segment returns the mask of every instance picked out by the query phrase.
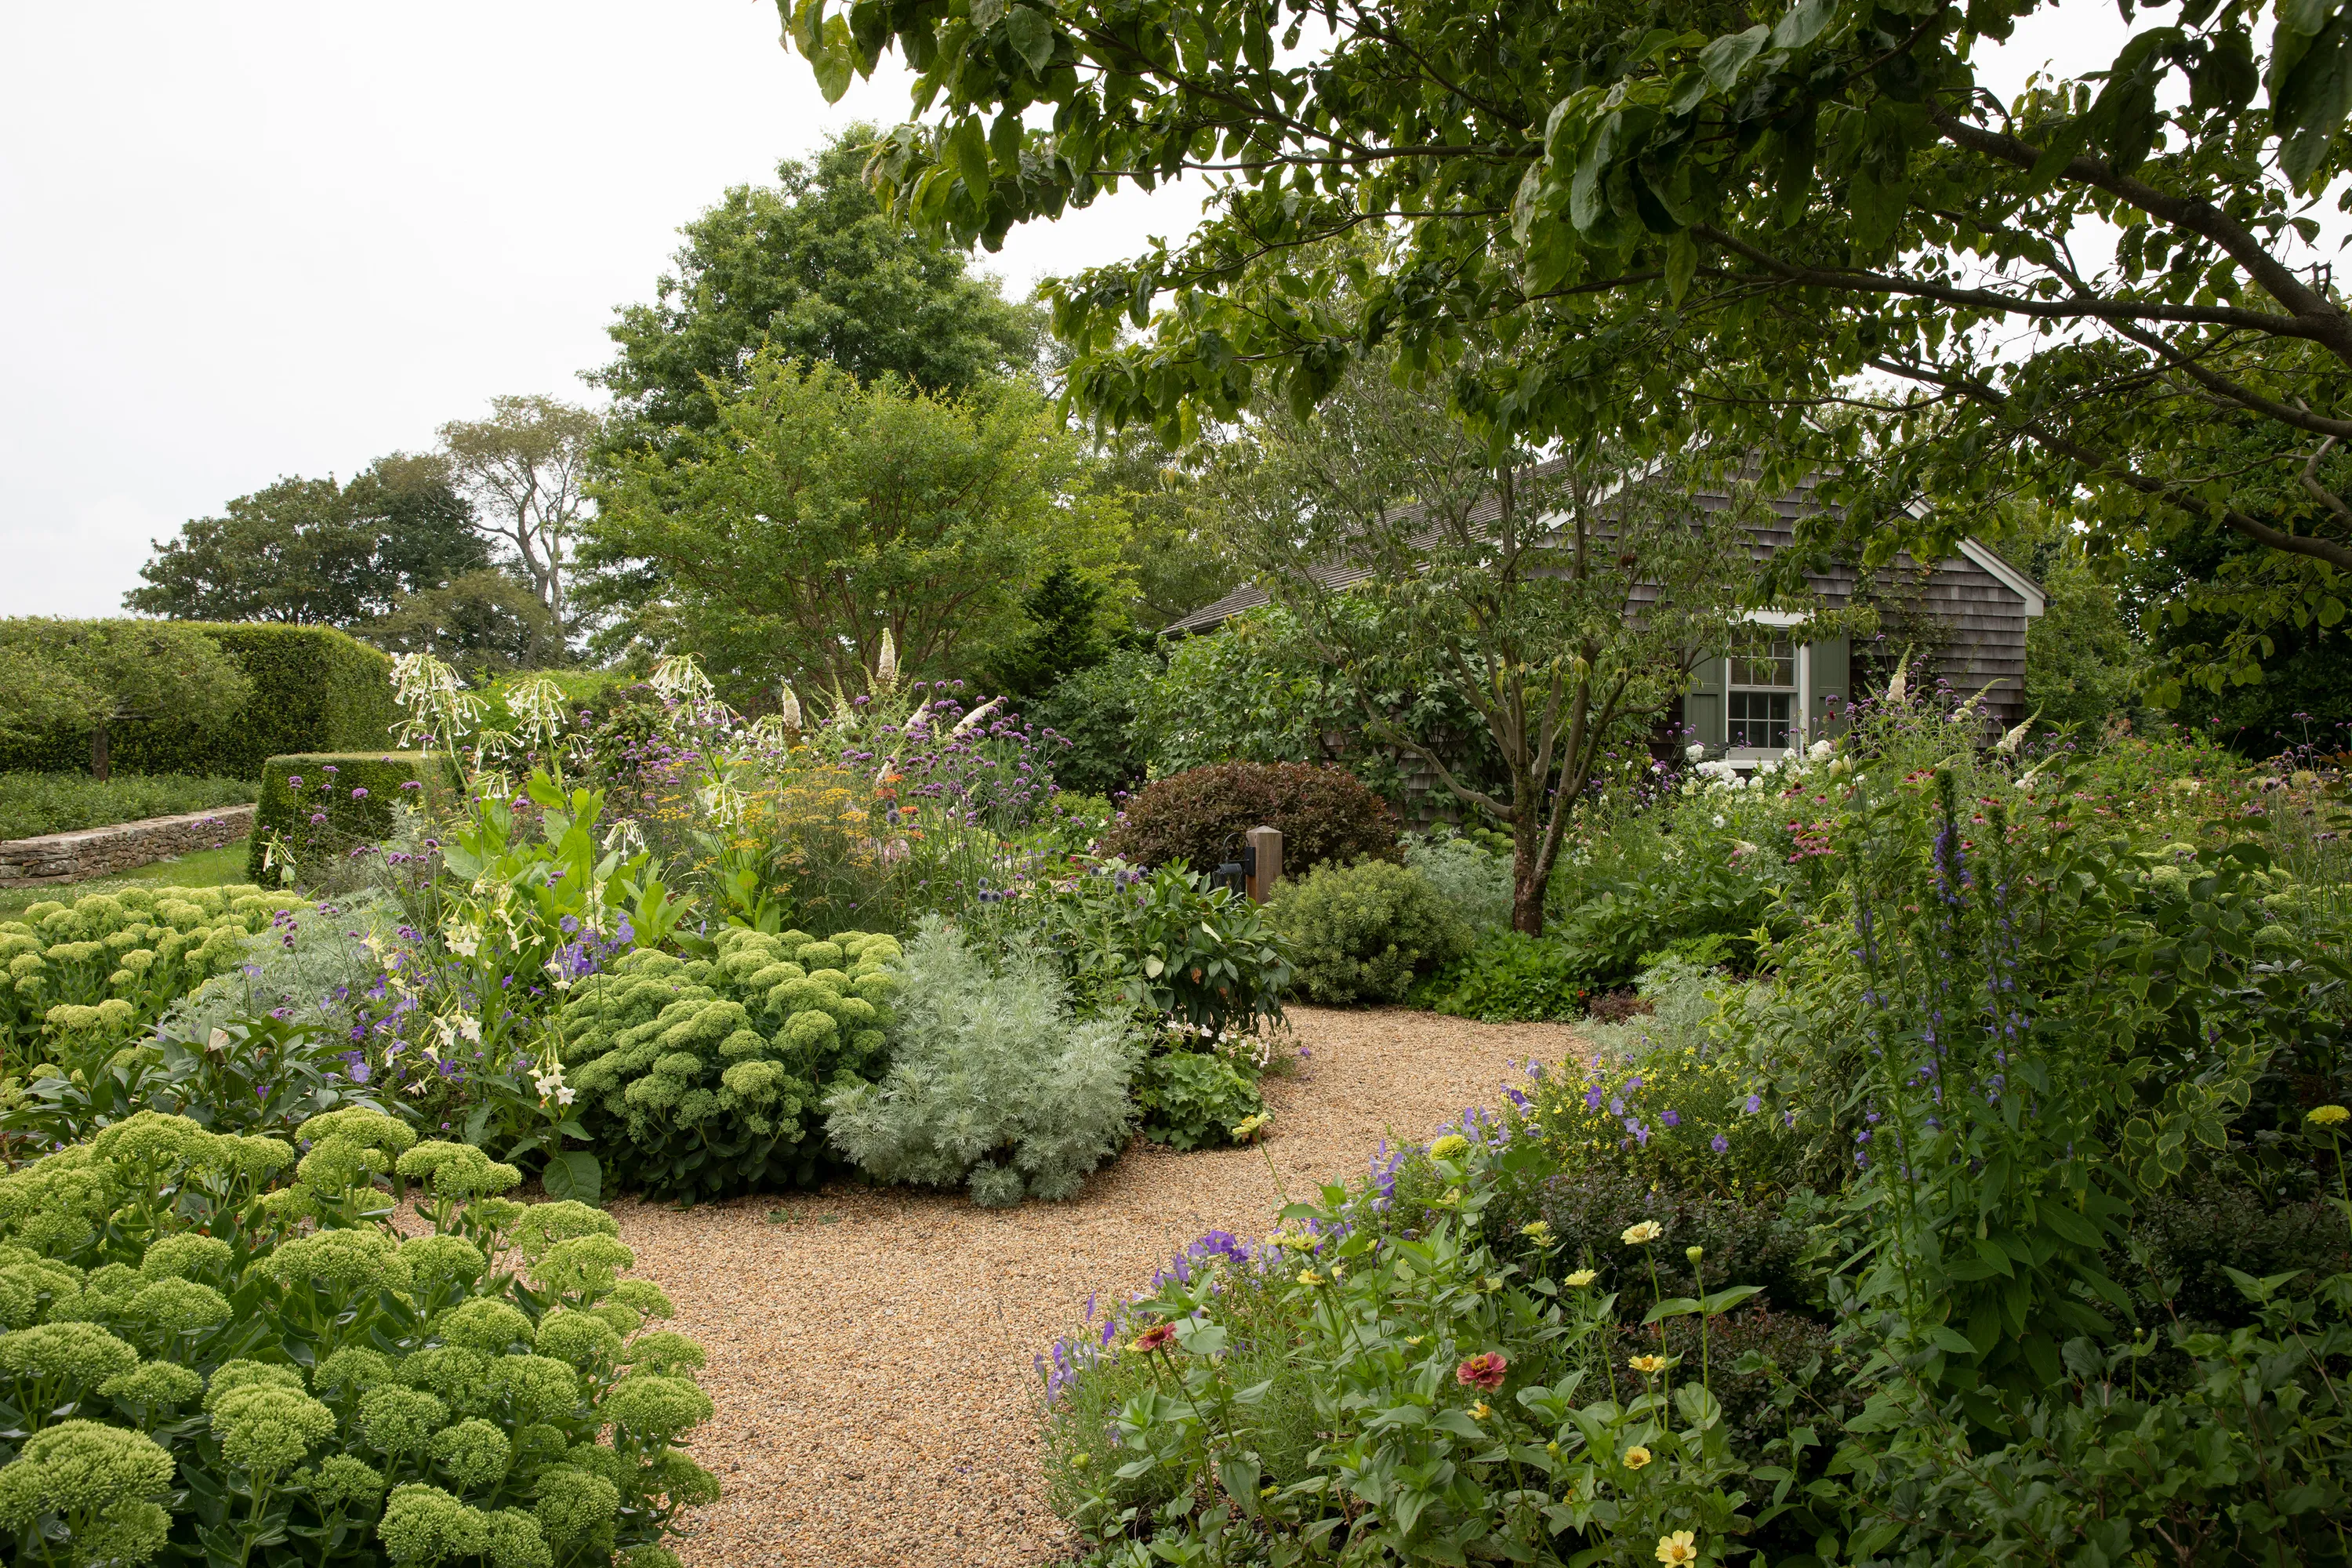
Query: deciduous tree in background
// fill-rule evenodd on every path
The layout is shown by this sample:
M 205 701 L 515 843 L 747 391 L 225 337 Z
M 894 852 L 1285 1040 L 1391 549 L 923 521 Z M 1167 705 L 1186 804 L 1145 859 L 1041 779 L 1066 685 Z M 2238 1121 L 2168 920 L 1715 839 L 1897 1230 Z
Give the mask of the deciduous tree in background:
M 452 487 L 446 468 L 437 457 L 394 454 L 378 460 L 348 483 L 293 477 L 228 502 L 223 516 L 189 521 L 173 540 L 154 542 L 152 557 L 140 570 L 147 584 L 125 595 L 126 609 L 180 620 L 267 621 L 352 626 L 383 612 L 401 595 L 434 587 L 488 564 L 488 552 L 472 529 L 470 507 Z
M 566 625 L 565 572 L 586 507 L 587 469 L 604 425 L 600 414 L 541 395 L 494 397 L 489 419 L 445 423 L 440 431 L 455 484 L 474 504 L 476 527 L 505 545 L 511 546 L 546 610 L 559 626 Z
M 753 357 L 740 390 L 722 391 L 713 426 L 619 453 L 601 484 L 583 559 L 600 572 L 589 600 L 620 616 L 605 641 L 695 649 L 717 677 L 730 673 L 740 689 L 810 676 L 863 690 L 887 631 L 909 673 L 966 672 L 1022 629 L 1021 595 L 1058 561 L 1082 574 L 1113 570 L 1125 527 L 1117 509 L 1071 487 L 1079 447 L 1041 395 L 1020 383 L 983 384 L 964 395 L 927 395 L 888 376 L 865 385 L 839 367 L 796 362 L 771 346 Z
M 888 212 L 861 175 L 875 129 L 854 125 L 842 131 L 808 163 L 782 162 L 775 186 L 737 186 L 685 227 L 674 273 L 659 279 L 655 302 L 622 308 L 609 331 L 620 353 L 594 377 L 618 401 L 627 440 L 640 444 L 652 431 L 709 429 L 718 419 L 717 388 L 740 388 L 754 353 L 770 346 L 786 357 L 829 362 L 862 384 L 887 374 L 933 393 L 956 394 L 1034 363 L 1040 325 L 1035 313 L 1004 300 L 992 279 L 969 273 L 967 254 L 918 236 L 912 224 Z

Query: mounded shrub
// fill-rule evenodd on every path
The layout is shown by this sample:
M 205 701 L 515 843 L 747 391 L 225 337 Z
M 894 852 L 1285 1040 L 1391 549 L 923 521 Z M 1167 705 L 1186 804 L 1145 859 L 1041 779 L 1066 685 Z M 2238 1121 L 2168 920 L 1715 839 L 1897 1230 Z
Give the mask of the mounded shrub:
M 559 1014 L 561 1034 L 583 1121 L 611 1178 L 650 1197 L 686 1201 L 817 1183 L 826 1168 L 826 1147 L 819 1120 L 826 1095 L 883 1073 L 899 945 L 891 936 L 849 931 L 822 941 L 796 930 L 777 935 L 732 927 L 716 935 L 714 957 L 686 960 L 642 948 L 576 987 Z
M 391 687 L 389 657 L 331 627 L 247 624 L 193 623 L 194 628 L 214 640 L 252 683 L 252 696 L 224 722 L 201 723 L 186 718 L 125 719 L 109 722 L 108 749 L 112 771 L 258 779 L 268 760 L 280 753 L 338 751 L 383 745 L 400 717 Z M 90 766 L 89 731 L 53 731 L 0 744 L 0 769 L 81 773 Z
M 946 1186 L 966 1183 L 975 1202 L 989 1207 L 1074 1196 L 1087 1174 L 1122 1147 L 1131 1122 L 1128 1089 L 1142 1045 L 1123 1016 L 1074 1019 L 1050 955 L 1018 949 L 994 965 L 952 927 L 929 916 L 900 960 L 889 1068 L 877 1084 L 851 1079 L 829 1095 L 827 1130 L 834 1144 L 877 1180 Z
M 42 1055 L 70 1067 L 102 1056 L 155 1021 L 182 996 L 244 962 L 248 936 L 268 927 L 290 900 L 251 885 L 201 889 L 128 888 L 118 893 L 85 895 L 70 903 L 48 900 L 30 905 L 18 919 L 0 922 L 0 1071 L 20 1071 Z
M 1286 875 L 1300 874 L 1325 861 L 1349 862 L 1362 857 L 1394 859 L 1402 853 L 1400 822 L 1387 803 L 1344 769 L 1299 763 L 1261 763 L 1235 762 L 1199 767 L 1154 782 L 1132 796 L 1104 846 L 1105 852 L 1149 867 L 1183 860 L 1201 872 L 1214 868 L 1236 837 L 1256 826 L 1272 826 L 1283 834 Z
M 394 805 L 417 800 L 432 784 L 448 782 L 446 756 L 406 752 L 295 753 L 270 757 L 265 766 L 253 833 L 248 842 L 247 874 L 256 883 L 274 886 L 289 879 L 288 870 L 307 882 L 323 860 L 338 860 L 357 846 L 380 844 L 394 828 Z
M 1360 1001 L 1400 1000 L 1419 973 L 1447 963 L 1467 952 L 1474 942 L 1470 926 L 1454 907 L 1413 869 L 1384 860 L 1365 860 L 1352 866 L 1324 865 L 1301 879 L 1286 879 L 1276 886 L 1267 906 L 1270 918 L 1295 954 L 1298 986 L 1316 1002 L 1342 1005 Z
M 659 1544 L 677 1510 L 716 1500 L 718 1482 L 676 1444 L 712 1412 L 693 1376 L 705 1353 L 683 1335 L 645 1327 L 672 1310 L 657 1286 L 618 1276 L 635 1261 L 611 1216 L 574 1202 L 528 1205 L 498 1195 L 521 1178 L 470 1145 L 427 1142 L 383 1111 L 352 1108 L 306 1120 L 294 1141 L 212 1133 L 188 1120 L 144 1111 L 0 1179 L 0 1409 L 14 1447 L 0 1472 L 0 1556 L 16 1563 L 293 1562 L 352 1568 L 478 1559 L 498 1568 L 603 1568 L 619 1553 L 636 1565 L 675 1561 Z M 428 1189 L 417 1211 L 434 1233 L 405 1237 L 391 1226 L 394 1177 Z

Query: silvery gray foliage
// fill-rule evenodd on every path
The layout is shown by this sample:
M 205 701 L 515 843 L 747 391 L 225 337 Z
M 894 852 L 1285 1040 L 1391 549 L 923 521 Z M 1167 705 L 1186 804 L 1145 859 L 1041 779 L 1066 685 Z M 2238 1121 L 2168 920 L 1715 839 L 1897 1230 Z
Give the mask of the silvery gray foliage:
M 1132 1124 L 1129 1084 L 1146 1045 L 1123 1018 L 1076 1019 L 1068 1008 L 1058 968 L 1045 955 L 1018 947 L 994 963 L 941 919 L 927 915 L 900 959 L 889 1067 L 880 1082 L 848 1085 L 827 1098 L 827 1131 L 835 1147 L 878 1181 L 940 1185 L 967 1182 L 975 1202 L 984 1206 L 1013 1205 L 1025 1196 L 1052 1200 L 1074 1196 L 1086 1175 L 1123 1146 Z
M 351 1002 L 380 977 L 383 963 L 365 946 L 364 935 L 373 932 L 389 950 L 401 917 L 399 906 L 383 893 L 362 893 L 350 899 L 301 904 L 247 940 L 245 962 L 181 998 L 165 1015 L 162 1025 L 182 1038 L 201 1038 L 231 1018 L 285 1009 L 296 1019 L 320 1022 L 346 1031 L 355 1020 Z
M 1465 837 L 1444 831 L 1408 837 L 1404 861 L 1479 931 L 1505 930 L 1510 925 L 1512 900 L 1512 868 L 1509 860 Z
M 1632 1060 L 1642 1051 L 1695 1049 L 1703 1053 L 1718 1047 L 1721 1037 L 1716 1025 L 1719 994 L 1736 1004 L 1744 987 L 1737 981 L 1687 957 L 1667 957 L 1642 971 L 1636 981 L 1637 993 L 1653 1005 L 1649 1015 L 1636 1015 L 1616 1024 L 1587 1023 L 1580 1027 L 1597 1056 Z

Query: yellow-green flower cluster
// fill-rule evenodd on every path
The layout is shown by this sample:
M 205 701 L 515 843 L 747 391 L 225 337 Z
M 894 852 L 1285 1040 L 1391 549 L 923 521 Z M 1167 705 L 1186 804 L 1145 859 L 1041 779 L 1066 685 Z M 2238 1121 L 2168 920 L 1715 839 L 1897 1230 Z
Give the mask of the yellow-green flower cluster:
M 718 935 L 714 957 L 688 961 L 641 949 L 572 993 L 561 1013 L 572 1084 L 593 1130 L 619 1132 L 611 1163 L 621 1181 L 656 1195 L 711 1196 L 775 1181 L 807 1181 L 823 1142 L 817 1127 L 823 1093 L 846 1079 L 872 1079 L 882 1070 L 898 943 L 887 935 L 850 931 L 823 941 L 796 931 L 775 934 L 732 928 Z M 712 1149 L 741 1150 L 733 1159 L 706 1157 Z
M 121 1039 L 156 1018 L 177 998 L 244 961 L 247 941 L 293 901 L 249 885 L 226 888 L 132 889 L 32 904 L 19 919 L 0 922 L 0 1069 L 20 1071 L 60 1052 Z

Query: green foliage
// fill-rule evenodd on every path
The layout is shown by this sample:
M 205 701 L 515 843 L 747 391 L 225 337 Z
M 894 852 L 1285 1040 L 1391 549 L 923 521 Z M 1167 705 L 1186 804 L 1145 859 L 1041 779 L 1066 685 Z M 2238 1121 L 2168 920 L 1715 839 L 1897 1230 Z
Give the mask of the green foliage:
M 143 615 L 187 620 L 325 625 L 350 629 L 383 614 L 403 599 L 488 567 L 486 544 L 474 530 L 472 508 L 453 488 L 443 458 L 396 454 L 378 460 L 352 480 L 287 479 L 226 503 L 226 516 L 191 520 L 140 569 L 146 584 L 125 595 L 124 607 Z
M 1106 585 L 1082 574 L 1066 563 L 1055 563 L 1023 597 L 1022 611 L 1026 622 L 1011 642 L 988 658 L 986 689 L 999 691 L 1026 707 L 1070 677 L 1102 664 L 1111 654 L 1137 638 L 1131 628 L 1113 617 Z
M 428 653 L 481 680 L 511 672 L 534 670 L 562 658 L 565 649 L 561 627 L 531 586 L 508 572 L 485 567 L 402 595 L 383 615 L 356 629 L 369 643 L 392 654 Z
M 1120 1149 L 1130 1128 L 1128 1087 L 1142 1046 L 1123 1016 L 1074 1019 L 1063 996 L 1064 980 L 1049 957 L 1019 950 L 994 965 L 953 927 L 929 915 L 897 963 L 888 1068 L 875 1081 L 844 1080 L 825 1097 L 826 1131 L 833 1145 L 875 1180 L 945 1186 L 966 1184 L 976 1203 L 992 1207 L 1075 1196 L 1085 1176 Z
M 737 186 L 683 228 L 686 243 L 673 258 L 677 271 L 659 279 L 654 303 L 624 307 L 609 330 L 620 352 L 597 377 L 637 424 L 650 430 L 709 429 L 719 422 L 713 399 L 740 386 L 743 364 L 759 350 L 836 365 L 862 384 L 890 376 L 936 393 L 955 394 L 1030 365 L 1037 328 L 1024 309 L 1003 300 L 992 279 L 969 274 L 966 255 L 926 242 L 877 199 L 861 174 L 874 128 L 852 124 L 835 134 L 810 163 L 780 163 L 777 186 Z
M 0 839 L 23 838 L 189 813 L 256 800 L 257 786 L 242 779 L 140 774 L 117 775 L 103 783 L 79 775 L 14 772 L 0 774 Z
M 1213 1036 L 1247 1036 L 1281 1018 L 1281 1002 L 1295 974 L 1290 953 L 1256 903 L 1179 865 L 1144 873 L 1114 859 L 1056 883 L 1037 883 L 980 911 L 993 927 L 1015 932 L 1014 940 L 1040 939 L 1059 956 L 1080 1000 L 1107 1008 L 1115 1006 L 1148 1022 L 1172 1020 Z
M 274 754 L 383 746 L 395 720 L 388 657 L 328 626 L 176 623 L 154 629 L 150 622 L 10 622 L 16 626 L 137 626 L 165 631 L 174 637 L 196 636 L 214 646 L 249 687 L 242 699 L 224 681 L 211 708 L 192 712 L 170 706 L 108 722 L 107 745 L 114 771 L 259 779 L 266 761 Z M 42 772 L 79 772 L 89 767 L 92 734 L 87 721 L 46 725 L 24 741 L 0 742 L 0 765 Z M 208 656 L 197 655 L 191 661 L 209 668 Z
M 607 572 L 582 598 L 624 613 L 611 635 L 662 652 L 689 647 L 710 668 L 728 672 L 739 701 L 782 680 L 865 687 L 888 634 L 906 674 L 938 675 L 1019 635 L 1022 591 L 1058 562 L 1083 573 L 1110 560 L 1123 530 L 1117 511 L 1092 497 L 1063 498 L 1080 458 L 1075 442 L 1039 394 L 1015 382 L 935 395 L 887 377 L 865 385 L 836 365 L 796 360 L 773 348 L 762 349 L 720 401 L 710 427 L 677 429 L 666 447 L 639 446 L 614 454 L 583 537 L 583 562 Z
M 1064 677 L 1040 700 L 1028 705 L 1027 715 L 1042 734 L 1048 731 L 1066 744 L 1046 747 L 1055 783 L 1065 791 L 1109 798 L 1122 796 L 1143 783 L 1150 752 L 1139 721 L 1142 701 L 1161 670 L 1157 658 L 1150 652 L 1123 648 L 1108 653 L 1100 662 Z
M 1181 863 L 1204 873 L 1241 849 L 1248 828 L 1270 826 L 1284 834 L 1284 873 L 1297 876 L 1326 861 L 1349 861 L 1362 856 L 1398 858 L 1400 831 L 1395 815 L 1386 803 L 1342 768 L 1234 762 L 1202 766 L 1155 781 L 1129 800 L 1104 851 L 1148 867 Z
M 89 734 L 88 766 L 100 779 L 110 773 L 111 728 L 126 720 L 181 714 L 203 728 L 216 731 L 255 694 L 252 684 L 203 633 L 183 626 L 121 620 L 79 621 L 22 617 L 0 623 L 0 736 L 17 746 L 35 746 L 47 735 L 81 731 Z
M 289 753 L 270 757 L 264 768 L 254 828 L 248 846 L 247 876 L 256 882 L 274 886 L 317 880 L 359 847 L 381 845 L 394 834 L 397 806 L 421 807 L 429 790 L 451 786 L 447 760 L 415 752 Z
M 1265 1110 L 1255 1081 L 1228 1058 L 1213 1052 L 1178 1048 L 1154 1052 L 1143 1062 L 1136 1080 L 1136 1102 L 1140 1114 L 1140 1129 L 1145 1137 L 1183 1151 L 1244 1141 L 1250 1120 L 1261 1117 Z
M 0 983 L 0 1065 L 18 1072 L 43 1054 L 68 1068 L 96 1065 L 210 976 L 232 970 L 243 960 L 247 936 L 267 927 L 289 900 L 248 885 L 205 889 L 131 888 L 115 894 L 89 894 L 68 903 L 47 900 L 30 906 L 20 920 L 0 922 L 0 959 L 7 977 Z
M 898 944 L 890 937 L 850 931 L 821 942 L 795 930 L 774 934 L 731 927 L 716 933 L 712 957 L 686 960 L 642 947 L 573 989 L 557 1015 L 583 1125 L 620 1184 L 658 1198 L 688 1201 L 816 1183 L 828 1169 L 819 1120 L 825 1096 L 854 1082 L 871 1082 L 885 1071 Z
M 1482 934 L 1466 953 L 1421 980 L 1409 991 L 1408 1001 L 1441 1013 L 1494 1022 L 1574 1018 L 1580 1015 L 1595 985 L 1592 971 L 1580 954 L 1555 937 L 1535 937 L 1511 930 Z
M 1716 1028 L 1717 975 L 1685 959 L 1670 959 L 1643 973 L 1638 992 L 1653 1010 L 1613 1025 L 1587 1025 L 1591 1053 L 1583 1073 L 1549 1075 L 1535 1093 L 1529 1115 L 1540 1124 L 1561 1159 L 1583 1170 L 1632 1172 L 1692 1194 L 1773 1191 L 1795 1163 L 1797 1140 L 1776 1115 L 1768 1113 L 1748 1058 Z
M 1508 928 L 1512 911 L 1512 874 L 1508 841 L 1495 834 L 1473 835 L 1443 829 L 1407 837 L 1404 863 L 1451 905 L 1476 936 Z
M 1474 941 L 1467 922 L 1417 872 L 1389 861 L 1365 860 L 1349 867 L 1326 862 L 1305 876 L 1278 882 L 1268 903 L 1268 917 L 1295 955 L 1298 985 L 1318 1003 L 1343 1005 L 1358 1001 L 1399 1001 L 1418 973 L 1463 957 Z
M 2203 5 L 2010 92 L 1988 63 L 1996 44 L 2056 11 L 2056 0 L 1915 14 L 1831 0 L 1762 16 L 1736 6 L 1672 19 L 1624 7 L 1373 6 L 1299 43 L 1260 0 L 990 10 L 974 16 L 906 11 L 856 26 L 798 0 L 786 33 L 830 95 L 898 50 L 919 121 L 895 132 L 874 163 L 880 185 L 931 232 L 997 245 L 1011 226 L 1185 171 L 1234 174 L 1213 216 L 1183 241 L 1057 281 L 1053 311 L 1074 403 L 1112 427 L 1150 423 L 1172 442 L 1249 409 L 1314 410 L 1374 345 L 1507 443 L 1583 451 L 1620 436 L 1651 454 L 1685 449 L 1696 426 L 1743 463 L 1760 451 L 1777 483 L 1811 471 L 1823 480 L 1800 531 L 1808 543 L 1848 527 L 1873 565 L 1948 541 L 1984 502 L 2023 494 L 2070 507 L 2108 543 L 2166 549 L 2180 529 L 2220 523 L 2271 552 L 2269 580 L 2251 584 L 2264 621 L 2338 622 L 2352 554 L 2352 507 L 2343 500 L 2352 317 L 2305 268 L 2323 231 L 2306 207 L 2337 184 L 2352 156 L 2337 130 L 2352 65 L 2335 5 Z M 1106 34 L 1200 42 L 1140 48 L 1114 70 L 1086 69 Z M 1364 215 L 1439 215 L 1370 246 Z M 2116 232 L 2113 250 L 2083 259 L 2068 237 L 2095 221 Z M 1382 149 L 1342 168 L 1334 148 Z
M 667 1307 L 656 1289 L 615 1277 L 633 1261 L 609 1216 L 574 1203 L 528 1206 L 489 1194 L 520 1178 L 462 1145 L 420 1144 L 404 1124 L 373 1109 L 313 1117 L 295 1131 L 310 1152 L 273 1138 L 226 1135 L 151 1111 L 0 1178 L 0 1415 L 18 1445 L 0 1469 L 0 1536 L 23 1563 L 276 1561 L 274 1548 L 299 1539 L 306 1563 L 359 1568 L 485 1554 L 493 1568 L 588 1568 L 661 1541 L 677 1510 L 716 1499 L 717 1481 L 674 1445 L 712 1410 L 689 1376 L 700 1352 L 666 1331 L 625 1338 Z M 419 1209 L 433 1233 L 406 1238 L 390 1225 L 394 1169 L 430 1188 Z

